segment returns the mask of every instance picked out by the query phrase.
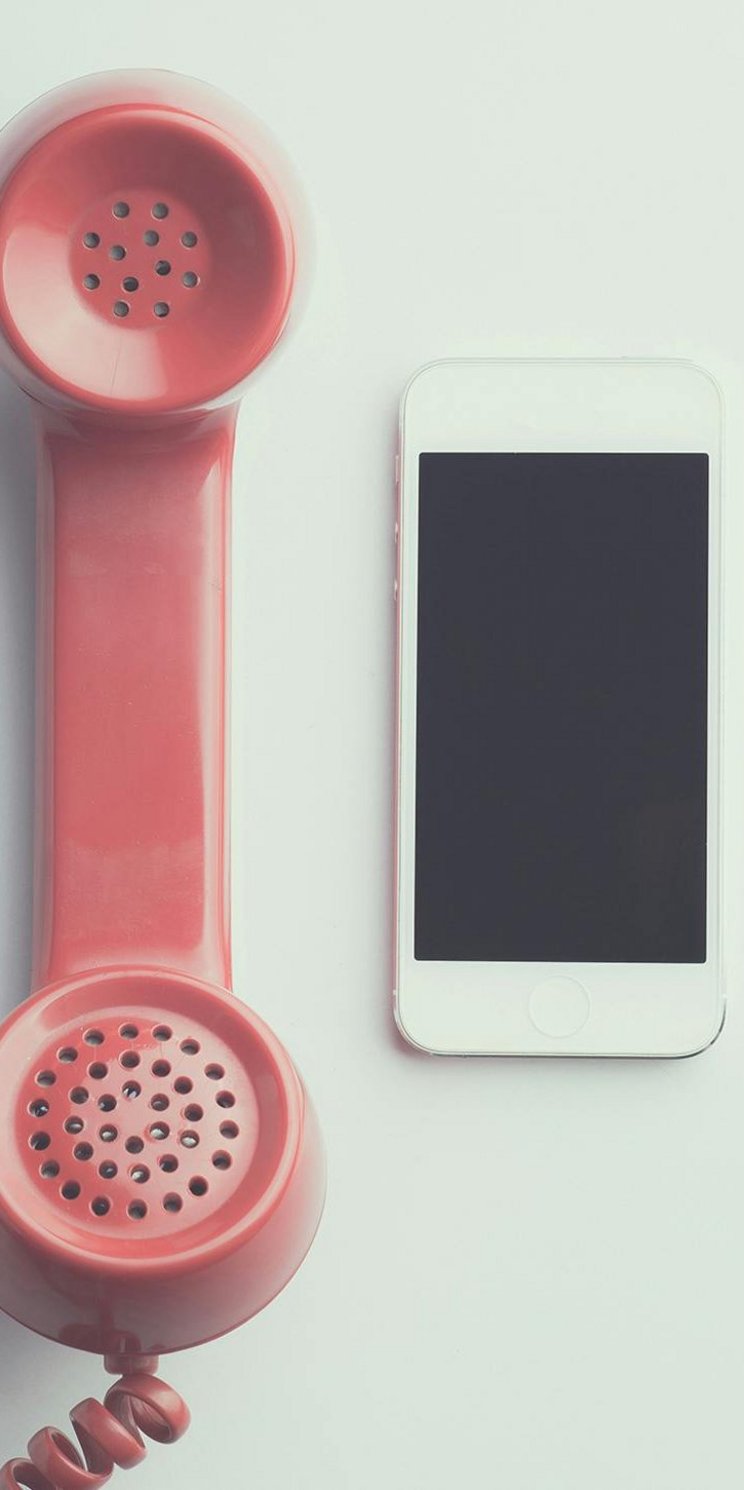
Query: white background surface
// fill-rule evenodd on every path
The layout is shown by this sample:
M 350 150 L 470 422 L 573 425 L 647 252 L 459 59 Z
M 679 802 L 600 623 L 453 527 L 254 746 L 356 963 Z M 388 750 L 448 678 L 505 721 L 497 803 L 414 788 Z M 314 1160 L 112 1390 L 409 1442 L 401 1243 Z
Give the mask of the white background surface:
M 634 0 L 610 7 L 593 0 L 327 1 L 128 1 L 9 1 L 3 18 L 0 117 L 68 76 L 105 67 L 163 65 L 211 78 L 267 119 L 296 159 L 313 201 L 319 266 L 303 330 L 244 407 L 235 505 L 234 726 L 234 933 L 237 988 L 283 1035 L 314 1091 L 328 1139 L 331 1192 L 317 1245 L 293 1285 L 258 1319 L 231 1337 L 167 1363 L 195 1411 L 190 1436 L 134 1472 L 140 1487 L 234 1484 L 277 1490 L 448 1490 L 459 1484 L 525 1490 L 724 1490 L 741 1484 L 744 1369 L 744 997 L 742 990 L 741 594 L 744 371 L 744 194 L 742 188 L 744 19 L 737 3 Z M 390 1019 L 392 670 L 392 463 L 397 397 L 412 368 L 435 355 L 690 355 L 721 378 L 728 406 L 727 948 L 730 1012 L 722 1040 L 702 1058 L 673 1064 L 433 1061 L 400 1046 Z M 8 1008 L 27 988 L 30 893 L 33 482 L 26 407 L 6 382 L 0 394 L 0 984 Z M 0 1323 L 0 1457 L 21 1451 L 29 1434 L 101 1384 L 98 1364 Z

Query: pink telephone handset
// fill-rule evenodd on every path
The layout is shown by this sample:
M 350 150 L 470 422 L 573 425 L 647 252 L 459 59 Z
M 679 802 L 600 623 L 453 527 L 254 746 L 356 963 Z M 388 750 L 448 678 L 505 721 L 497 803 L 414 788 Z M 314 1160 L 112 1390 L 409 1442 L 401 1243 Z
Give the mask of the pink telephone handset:
M 230 990 L 226 745 L 230 474 L 237 405 L 244 384 L 283 334 L 295 286 L 296 196 L 287 165 L 251 118 L 206 85 L 163 72 L 132 72 L 91 77 L 49 93 L 0 135 L 0 361 L 34 401 L 39 453 L 37 789 L 33 993 L 0 1028 L 0 1125 L 6 1137 L 0 1169 L 0 1308 L 44 1336 L 102 1355 L 118 1379 L 101 1403 L 89 1398 L 71 1412 L 81 1451 L 53 1428 L 34 1435 L 26 1457 L 0 1469 L 0 1490 L 91 1490 L 144 1455 L 143 1435 L 170 1442 L 189 1422 L 182 1399 L 154 1375 L 158 1356 L 219 1336 L 254 1315 L 289 1281 L 312 1241 L 323 1208 L 324 1164 L 316 1119 L 301 1080 L 278 1039 Z

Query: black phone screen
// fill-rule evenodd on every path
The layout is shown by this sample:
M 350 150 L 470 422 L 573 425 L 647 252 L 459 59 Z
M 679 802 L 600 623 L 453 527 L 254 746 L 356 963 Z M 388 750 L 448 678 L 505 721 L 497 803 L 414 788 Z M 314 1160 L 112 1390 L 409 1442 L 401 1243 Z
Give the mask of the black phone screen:
M 420 456 L 416 742 L 415 956 L 419 960 L 482 960 L 700 963 L 706 958 L 706 825 L 709 464 L 707 454 L 436 454 Z

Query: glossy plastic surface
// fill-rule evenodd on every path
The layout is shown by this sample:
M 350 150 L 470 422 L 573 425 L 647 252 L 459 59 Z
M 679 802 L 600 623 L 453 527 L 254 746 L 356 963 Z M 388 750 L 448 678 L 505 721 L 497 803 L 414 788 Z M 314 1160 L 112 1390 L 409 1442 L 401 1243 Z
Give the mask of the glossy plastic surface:
M 169 73 L 136 71 L 96 75 L 57 89 L 20 114 L 2 133 L 0 168 L 0 353 L 18 381 L 43 401 L 124 418 L 197 410 L 233 399 L 282 334 L 297 287 L 299 249 L 306 254 L 308 235 L 302 201 L 289 163 L 261 125 L 234 102 L 201 82 Z
M 76 1405 L 69 1415 L 79 1441 L 80 1449 L 58 1429 L 47 1427 L 35 1433 L 28 1443 L 28 1457 L 10 1459 L 0 1470 L 0 1490 L 17 1490 L 20 1485 L 32 1490 L 98 1490 L 108 1481 L 115 1466 L 127 1469 L 141 1462 L 146 1455 L 145 1436 L 159 1443 L 174 1443 L 189 1428 L 190 1416 L 186 1404 L 175 1390 L 141 1367 L 125 1374 L 110 1387 L 103 1400 L 88 1398 Z
M 39 407 L 38 639 L 38 821 L 34 987 L 97 965 L 145 964 L 173 967 L 224 986 L 230 985 L 226 771 L 226 643 L 228 616 L 229 483 L 235 423 L 234 406 L 170 429 L 110 431 L 51 414 Z
M 6 1021 L 0 1041 L 0 1123 L 8 1136 L 0 1194 L 0 1307 L 43 1334 L 102 1354 L 165 1353 L 223 1333 L 262 1308 L 291 1277 L 315 1234 L 323 1203 L 323 1158 L 315 1116 L 288 1055 L 259 1018 L 226 990 L 172 972 L 128 969 L 71 979 L 41 991 Z
M 0 1307 L 44 1335 L 107 1355 L 153 1355 L 191 1345 L 230 1329 L 264 1306 L 291 1277 L 311 1242 L 323 1207 L 324 1164 L 315 1115 L 287 1054 L 260 1019 L 230 993 L 226 744 L 230 473 L 238 392 L 285 325 L 294 278 L 294 233 L 264 138 L 240 112 L 206 87 L 162 73 L 83 79 L 25 112 L 0 141 L 0 359 L 35 398 L 39 449 L 37 813 L 33 995 L 0 1030 L 0 1113 L 8 1141 L 0 1177 Z

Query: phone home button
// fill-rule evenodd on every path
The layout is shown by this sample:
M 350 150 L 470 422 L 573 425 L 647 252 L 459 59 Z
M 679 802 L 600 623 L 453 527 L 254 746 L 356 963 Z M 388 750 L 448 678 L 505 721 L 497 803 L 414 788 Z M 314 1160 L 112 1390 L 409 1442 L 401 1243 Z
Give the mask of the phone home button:
M 542 1033 L 555 1038 L 564 1038 L 577 1033 L 586 1024 L 590 1011 L 590 999 L 582 984 L 570 977 L 555 976 L 540 982 L 533 990 L 529 1000 L 529 1015 L 536 1028 Z

